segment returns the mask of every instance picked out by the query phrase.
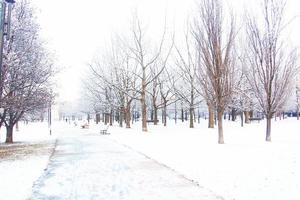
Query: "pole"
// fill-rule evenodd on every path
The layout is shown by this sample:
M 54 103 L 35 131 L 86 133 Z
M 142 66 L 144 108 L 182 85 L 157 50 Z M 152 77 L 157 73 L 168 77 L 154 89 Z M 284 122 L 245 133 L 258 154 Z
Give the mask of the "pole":
M 2 108 L 2 104 L 3 86 L 3 58 L 4 40 L 4 35 L 6 35 L 6 39 L 9 40 L 10 38 L 10 30 L 11 16 L 12 4 L 16 3 L 15 2 L 15 0 L 0 0 L 0 108 Z M 8 15 L 6 20 L 6 7 L 8 3 Z
M 177 124 L 177 100 L 176 98 L 175 105 L 175 124 Z
M 2 107 L 2 102 L 3 84 L 3 57 L 4 39 L 5 21 L 6 4 L 5 2 L 0 0 L 0 34 L 0 107 Z
M 6 40 L 10 40 L 10 36 L 11 22 L 12 5 L 10 2 L 8 5 L 8 11 L 7 16 L 6 27 L 7 25 L 6 30 L 6 34 L 5 32 L 6 36 Z
M 51 128 L 52 122 L 51 108 L 51 104 L 50 103 L 48 110 L 48 128 L 49 126 L 50 136 L 52 133 L 52 126 Z

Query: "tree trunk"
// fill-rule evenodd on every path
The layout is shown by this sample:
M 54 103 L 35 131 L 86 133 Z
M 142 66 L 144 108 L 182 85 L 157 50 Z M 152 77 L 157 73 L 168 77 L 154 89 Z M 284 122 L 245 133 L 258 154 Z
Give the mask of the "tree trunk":
M 182 107 L 181 112 L 181 117 L 183 123 L 184 121 L 184 111 Z
M 13 143 L 13 126 L 9 125 L 10 126 L 6 126 L 6 141 L 4 142 L 9 143 Z
M 145 67 L 142 65 L 143 74 L 142 79 L 142 84 L 141 97 L 141 101 L 142 117 L 142 130 L 143 132 L 147 132 L 147 115 L 146 98 L 146 67 Z
M 250 123 L 250 112 L 248 111 L 244 111 L 245 119 L 245 123 L 248 124 Z
M 122 107 L 120 108 L 119 117 L 119 126 L 122 127 L 123 127 L 123 119 L 125 111 L 124 107 Z
M 299 107 L 297 105 L 297 120 L 299 120 Z
M 271 117 L 267 116 L 267 120 L 265 121 L 267 121 L 266 134 L 266 141 L 271 142 Z
M 278 115 L 279 117 L 279 119 L 280 121 L 282 116 L 280 112 Z
M 125 118 L 126 128 L 131 128 L 130 124 L 131 118 L 131 104 L 128 102 L 126 106 L 125 113 Z
M 109 123 L 111 127 L 113 124 L 113 110 L 111 109 L 109 116 Z
M 136 118 L 135 115 L 135 111 L 133 111 L 132 116 L 131 124 L 132 123 L 133 124 L 134 123 Z
M 154 118 L 154 109 L 152 109 L 150 113 L 150 120 L 153 120 Z
M 208 111 L 209 115 L 208 128 L 214 128 L 214 111 L 211 105 L 208 105 Z
M 98 112 L 96 115 L 96 123 L 97 125 L 100 121 L 100 114 Z
M 249 117 L 252 118 L 253 118 L 254 112 L 252 109 L 250 112 L 249 110 Z
M 174 118 L 175 120 L 175 124 L 177 124 L 177 102 L 175 100 L 175 111 L 174 116 L 175 114 Z
M 232 117 L 232 121 L 235 121 L 236 119 L 236 109 L 234 108 L 232 108 L 232 113 L 231 111 L 232 115 L 231 113 Z
M 104 124 L 107 125 L 109 120 L 108 121 L 109 116 L 108 118 L 108 113 L 105 113 L 104 116 Z
M 164 101 L 163 115 L 163 120 L 164 118 L 163 122 L 164 120 L 164 126 L 168 125 L 167 124 L 167 103 L 168 102 Z
M 215 111 L 214 116 L 214 124 L 217 125 L 217 121 L 218 121 L 217 117 L 218 117 L 217 111 Z
M 147 113 L 146 108 L 145 97 L 145 93 L 144 95 L 143 93 L 141 102 L 142 106 L 142 131 L 147 132 Z
M 185 111 L 185 121 L 189 120 L 188 119 L 188 113 L 189 112 Z
M 190 126 L 188 127 L 193 128 L 194 128 L 194 109 L 191 104 L 189 111 L 190 113 Z
M 198 107 L 198 125 L 200 122 L 200 112 Z
M 244 121 L 243 115 L 244 115 L 242 110 L 240 114 L 241 120 L 241 127 L 243 127 L 244 123 L 243 125 Z
M 154 106 L 154 125 L 157 125 L 158 123 L 158 110 L 157 106 Z
M 41 113 L 40 118 L 41 122 L 45 121 L 44 120 L 44 113 Z
M 90 122 L 90 114 L 88 112 L 87 117 L 88 125 Z
M 218 143 L 220 144 L 224 144 L 223 129 L 223 114 L 222 112 L 218 112 L 217 114 L 218 122 Z

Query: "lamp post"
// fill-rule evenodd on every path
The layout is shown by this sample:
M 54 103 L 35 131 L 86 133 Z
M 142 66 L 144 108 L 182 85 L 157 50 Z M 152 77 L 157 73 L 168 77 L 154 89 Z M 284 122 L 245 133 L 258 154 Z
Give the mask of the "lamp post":
M 12 4 L 16 3 L 15 2 L 15 0 L 0 0 L 0 109 L 3 110 L 2 100 L 3 86 L 3 76 L 2 72 L 3 68 L 3 58 L 4 40 L 4 36 L 6 36 L 6 40 L 9 40 L 10 36 L 10 28 L 11 16 Z M 8 6 L 8 13 L 6 13 L 6 10 Z M 1 115 L 3 114 L 2 112 Z
M 52 135 L 52 111 L 51 104 L 50 102 L 48 109 L 48 122 L 49 134 Z
M 11 16 L 12 4 L 16 3 L 15 2 L 15 0 L 0 0 L 0 42 L 1 40 L 0 47 L 1 54 L 0 59 L 0 74 L 2 71 L 2 64 L 3 56 L 4 40 L 4 36 L 6 36 L 6 39 L 9 40 L 10 36 L 10 28 Z M 6 15 L 6 10 L 8 6 L 8 12 Z

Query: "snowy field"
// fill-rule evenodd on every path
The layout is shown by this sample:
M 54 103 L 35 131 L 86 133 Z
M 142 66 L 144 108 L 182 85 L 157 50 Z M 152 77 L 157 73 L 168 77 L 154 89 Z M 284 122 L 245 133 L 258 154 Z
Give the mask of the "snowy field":
M 27 125 L 20 123 L 19 131 L 14 131 L 14 144 L 7 145 L 3 143 L 5 140 L 5 129 L 3 126 L 0 132 L 0 137 L 1 141 L 0 148 L 0 189 L 1 199 L 10 200 L 17 200 L 26 199 L 31 193 L 31 189 L 34 182 L 43 172 L 48 163 L 49 157 L 53 151 L 55 139 L 55 135 L 50 136 L 47 123 L 30 123 Z
M 82 129 L 71 124 L 57 122 L 53 129 L 53 135 L 49 137 L 49 130 L 46 123 L 33 123 L 28 125 L 20 124 L 20 131 L 15 133 L 15 144 L 10 145 L 0 144 L 0 178 L 0 195 L 6 199 L 18 200 L 27 199 L 32 193 L 32 185 L 42 174 L 47 165 L 54 146 L 55 138 L 62 133 L 66 134 L 78 129 L 80 135 L 85 134 L 89 136 L 96 135 L 123 145 L 148 157 L 172 169 L 179 174 L 198 183 L 200 187 L 214 194 L 227 200 L 235 199 L 240 200 L 246 200 L 261 199 L 265 200 L 300 199 L 300 122 L 295 119 L 273 121 L 272 132 L 272 143 L 265 142 L 265 125 L 264 121 L 247 124 L 242 129 L 239 122 L 224 122 L 225 145 L 217 145 L 217 129 L 206 129 L 207 121 L 203 120 L 193 129 L 188 129 L 188 123 L 178 123 L 175 127 L 174 122 L 169 122 L 168 127 L 149 125 L 149 133 L 142 133 L 139 123 L 134 124 L 132 129 L 119 128 L 117 124 L 109 128 L 111 135 L 103 136 L 99 134 L 100 125 L 91 125 L 89 129 Z M 10 155 L 2 154 L 8 148 L 14 149 Z M 1 141 L 4 141 L 4 130 L 1 130 Z
M 239 122 L 225 122 L 225 145 L 217 145 L 217 129 L 210 130 L 206 128 L 208 122 L 203 120 L 195 129 L 187 129 L 188 124 L 178 123 L 175 127 L 172 123 L 167 127 L 149 125 L 149 133 L 141 133 L 139 123 L 130 130 L 116 127 L 110 129 L 112 139 L 150 157 L 158 162 L 166 165 L 188 178 L 195 181 L 201 186 L 226 199 L 251 200 L 258 199 L 270 200 L 295 199 L 300 199 L 300 121 L 293 119 L 280 120 L 282 121 L 273 122 L 272 131 L 272 142 L 268 143 L 264 141 L 265 137 L 265 125 L 264 121 L 259 122 L 254 122 L 241 128 Z

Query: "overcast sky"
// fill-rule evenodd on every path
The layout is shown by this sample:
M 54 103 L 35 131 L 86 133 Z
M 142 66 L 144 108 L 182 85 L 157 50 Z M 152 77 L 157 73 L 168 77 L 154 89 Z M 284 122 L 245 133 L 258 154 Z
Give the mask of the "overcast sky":
M 36 6 L 38 18 L 42 28 L 42 35 L 48 42 L 51 49 L 55 51 L 58 60 L 57 64 L 65 69 L 60 76 L 58 83 L 61 100 L 75 99 L 79 96 L 80 88 L 80 82 L 83 77 L 83 72 L 86 68 L 86 64 L 92 60 L 96 53 L 101 51 L 105 46 L 114 32 L 128 31 L 130 27 L 130 22 L 133 11 L 137 10 L 144 23 L 153 27 L 157 24 L 161 24 L 167 15 L 168 22 L 175 26 L 176 31 L 185 25 L 185 18 L 195 10 L 195 0 L 83 0 L 32 0 Z M 226 6 L 231 7 L 238 17 L 243 14 L 244 7 L 251 8 L 255 1 L 245 0 L 226 0 Z M 289 36 L 294 45 L 300 45 L 300 19 L 296 19 L 290 27 L 291 30 Z M 288 17 L 300 15 L 300 0 L 287 0 L 288 6 L 287 10 Z

